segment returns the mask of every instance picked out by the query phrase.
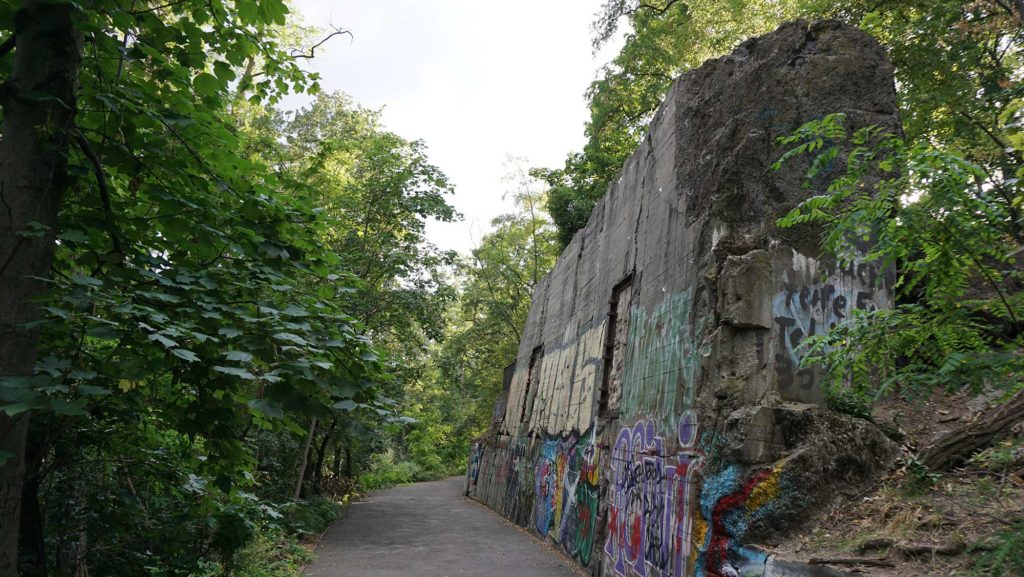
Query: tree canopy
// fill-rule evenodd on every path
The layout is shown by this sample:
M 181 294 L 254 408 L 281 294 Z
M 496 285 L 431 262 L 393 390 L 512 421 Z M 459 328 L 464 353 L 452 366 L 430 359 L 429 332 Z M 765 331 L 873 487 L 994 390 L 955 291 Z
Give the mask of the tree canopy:
M 960 150 L 980 162 L 1006 165 L 1005 144 L 998 141 L 997 119 L 1011 100 L 1021 94 L 1021 7 L 999 0 L 910 0 L 837 2 L 833 0 L 706 0 L 687 2 L 676 0 L 640 1 L 608 0 L 594 23 L 595 48 L 608 41 L 622 27 L 627 28 L 623 47 L 586 91 L 591 115 L 584 132 L 588 140 L 581 151 L 569 153 L 563 167 L 536 171 L 548 184 L 549 209 L 564 246 L 585 223 L 595 202 L 603 195 L 645 133 L 652 116 L 676 76 L 701 64 L 706 58 L 721 56 L 749 37 L 772 30 L 785 21 L 797 18 L 835 18 L 864 29 L 884 44 L 896 68 L 898 92 L 907 136 L 913 139 L 930 139 Z
M 0 575 L 294 576 L 306 554 L 296 539 L 321 530 L 356 491 L 459 472 L 473 439 L 488 429 L 505 367 L 515 360 L 533 291 L 632 153 L 674 77 L 789 19 L 831 17 L 862 27 L 886 46 L 895 66 L 905 134 L 847 133 L 840 114 L 816 120 L 785 140 L 784 161 L 811 153 L 810 198 L 780 222 L 779 226 L 823 225 L 825 245 L 838 259 L 849 258 L 851 237 L 876 241 L 867 257 L 898 270 L 899 307 L 861 316 L 814 340 L 806 362 L 820 362 L 829 374 L 832 406 L 864 415 L 873 399 L 894 391 L 907 395 L 962 386 L 1018 388 L 1024 316 L 1021 294 L 1024 62 L 1024 7 L 1019 0 L 607 0 L 593 25 L 595 50 L 624 29 L 625 44 L 586 92 L 590 112 L 585 145 L 557 168 L 528 170 L 514 160 L 505 187 L 515 209 L 497 218 L 471 255 L 461 256 L 430 244 L 425 225 L 460 218 L 450 203 L 453 184 L 430 160 L 427 145 L 384 128 L 380 111 L 365 108 L 343 93 L 321 93 L 318 76 L 303 67 L 326 42 L 347 32 L 306 27 L 283 0 L 17 0 L 0 6 Z M 841 141 L 854 149 L 827 180 L 813 168 L 837 159 Z M 285 111 L 282 98 L 305 93 L 305 108 Z
M 4 483 L 0 572 L 14 574 L 21 530 L 20 569 L 24 575 L 64 574 L 87 567 L 97 574 L 193 575 L 232 567 L 236 551 L 259 536 L 302 530 L 287 503 L 317 487 L 368 460 L 373 435 L 404 427 L 412 420 L 401 414 L 402 368 L 422 361 L 424 342 L 441 334 L 452 291 L 439 272 L 453 257 L 431 247 L 422 236 L 426 220 L 457 218 L 445 199 L 451 188 L 442 173 L 427 161 L 423 143 L 404 140 L 380 127 L 379 116 L 339 94 L 319 95 L 318 78 L 300 66 L 318 43 L 288 18 L 289 8 L 280 0 L 158 2 L 99 0 L 77 3 L 11 3 L 0 14 L 4 34 L 3 157 L 0 172 L 8 210 L 0 250 L 6 290 L 0 352 Z M 273 108 L 285 93 L 317 95 L 311 107 L 288 115 Z M 46 166 L 17 154 L 18 150 L 47 150 Z M 60 71 L 40 84 L 33 70 Z

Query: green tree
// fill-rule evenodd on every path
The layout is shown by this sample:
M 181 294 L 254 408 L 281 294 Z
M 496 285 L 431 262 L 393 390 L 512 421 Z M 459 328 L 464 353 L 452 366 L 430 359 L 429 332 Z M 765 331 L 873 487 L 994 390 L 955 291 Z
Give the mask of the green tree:
M 425 225 L 429 220 L 451 221 L 459 216 L 445 200 L 452 190 L 444 174 L 427 160 L 425 145 L 419 141 L 411 142 L 381 128 L 378 112 L 363 109 L 343 94 L 319 95 L 312 105 L 287 120 L 274 118 L 264 154 L 293 185 L 293 193 L 320 207 L 332 224 L 320 240 L 338 255 L 344 268 L 355 273 L 360 281 L 345 298 L 348 307 L 380 349 L 386 350 L 391 377 L 381 393 L 396 406 L 402 405 L 428 367 L 428 343 L 443 337 L 445 323 L 444 312 L 456 296 L 445 271 L 455 263 L 455 253 L 438 250 L 425 239 Z M 347 463 L 365 466 L 373 453 L 401 444 L 396 434 L 354 427 L 347 414 L 338 414 L 317 433 L 311 476 L 321 478 L 328 450 L 344 450 Z
M 928 140 L 961 151 L 970 160 L 991 169 L 1006 169 L 1018 161 L 1007 149 L 998 129 L 998 117 L 1008 101 L 1021 96 L 1022 6 L 1001 0 L 908 0 L 839 2 L 835 0 L 706 0 L 687 2 L 676 0 L 645 1 L 609 0 L 594 25 L 595 47 L 604 44 L 623 24 L 629 27 L 623 47 L 586 92 L 592 116 L 586 127 L 587 142 L 582 151 L 569 154 L 562 169 L 537 171 L 549 184 L 549 208 L 563 245 L 585 224 L 593 205 L 615 178 L 645 132 L 648 122 L 676 76 L 709 58 L 723 55 L 748 37 L 769 31 L 785 21 L 796 18 L 836 18 L 864 29 L 885 45 L 896 69 L 897 85 L 907 136 L 912 140 Z
M 646 132 L 647 125 L 675 78 L 684 71 L 697 67 L 707 59 L 722 55 L 746 38 L 767 32 L 799 13 L 795 1 L 729 0 L 705 0 L 690 2 L 675 0 L 636 1 L 628 0 L 608 0 L 593 25 L 595 51 L 609 41 L 624 24 L 628 28 L 623 46 L 617 55 L 600 70 L 598 79 L 591 84 L 586 93 L 591 116 L 585 128 L 586 143 L 582 151 L 570 153 L 561 169 L 544 169 L 534 172 L 548 183 L 548 208 L 563 246 L 585 225 L 595 203 L 618 177 L 624 163 Z
M 0 187 L 7 210 L 0 212 L 2 279 L 0 337 L 0 458 L 0 573 L 14 574 L 20 525 L 28 574 L 46 574 L 47 566 L 92 565 L 101 573 L 141 573 L 144 567 L 166 567 L 166 574 L 189 573 L 209 550 L 228 556 L 252 535 L 252 521 L 261 509 L 240 487 L 253 487 L 254 435 L 260 430 L 301 432 L 300 426 L 340 411 L 394 415 L 391 407 L 377 401 L 384 380 L 378 354 L 344 299 L 359 283 L 321 240 L 330 233 L 330 220 L 311 206 L 312 198 L 295 195 L 282 175 L 249 153 L 231 109 L 238 96 L 268 106 L 290 91 L 317 91 L 316 77 L 303 71 L 282 36 L 288 10 L 281 0 L 160 2 L 99 0 L 82 3 L 20 1 L 0 10 L 3 134 L 0 144 Z M 38 502 L 46 474 L 63 501 Z M 46 505 L 62 531 L 47 534 L 41 508 Z M 37 426 L 26 450 L 30 413 Z M 195 506 L 176 509 L 172 504 L 184 500 Z
M 506 179 L 516 208 L 514 212 L 497 217 L 492 223 L 494 230 L 486 235 L 460 270 L 461 286 L 458 308 L 452 312 L 452 328 L 447 339 L 437 355 L 441 381 L 452 396 L 461 403 L 445 409 L 457 425 L 450 434 L 458 444 L 457 458 L 460 463 L 468 452 L 470 441 L 489 426 L 495 398 L 500 391 L 503 368 L 516 359 L 521 334 L 526 322 L 534 289 L 553 266 L 559 254 L 556 232 L 543 208 L 545 200 L 541 183 L 523 170 L 524 160 L 514 161 Z
M 806 184 L 818 192 L 780 221 L 784 227 L 816 223 L 825 226 L 824 248 L 844 266 L 856 260 L 877 263 L 881 270 L 894 269 L 899 306 L 891 310 L 861 312 L 826 335 L 814 338 L 806 363 L 821 363 L 829 376 L 827 391 L 833 400 L 866 413 L 873 401 L 893 392 L 916 397 L 931 394 L 936 388 L 953 392 L 969 387 L 975 393 L 987 388 L 1019 388 L 1024 327 L 1024 293 L 1018 256 L 1023 252 L 1016 209 L 1024 198 L 1016 173 L 1024 168 L 1020 163 L 1010 172 L 988 173 L 983 166 L 924 142 L 913 144 L 873 127 L 846 134 L 841 113 L 808 124 L 783 142 L 796 145 L 779 162 L 807 153 L 814 157 Z M 1012 121 L 1000 129 L 1001 136 L 1011 140 L 1017 106 L 1003 117 Z M 820 168 L 834 164 L 836 177 L 825 178 Z M 838 148 L 848 143 L 851 150 L 844 157 Z M 872 242 L 866 252 L 862 249 L 865 240 Z

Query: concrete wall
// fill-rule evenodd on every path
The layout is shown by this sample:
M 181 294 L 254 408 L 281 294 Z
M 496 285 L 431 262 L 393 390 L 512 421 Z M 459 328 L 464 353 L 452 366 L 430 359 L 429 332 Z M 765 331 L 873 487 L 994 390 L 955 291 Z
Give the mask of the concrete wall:
M 812 192 L 801 186 L 806 163 L 775 171 L 769 167 L 782 152 L 774 142 L 806 121 L 833 112 L 847 112 L 852 127 L 875 124 L 899 130 L 891 68 L 878 44 L 856 29 L 828 22 L 787 24 L 771 34 L 745 42 L 730 56 L 711 61 L 677 79 L 650 125 L 649 134 L 536 291 L 507 394 L 502 394 L 492 430 L 473 448 L 466 491 L 515 522 L 549 539 L 593 574 L 611 576 L 764 575 L 769 564 L 765 555 L 745 543 L 777 538 L 824 498 L 823 489 L 868 478 L 891 454 L 891 446 L 869 425 L 820 410 L 819 375 L 799 366 L 799 341 L 844 320 L 853 308 L 891 307 L 891 275 L 865 264 L 839 269 L 820 259 L 816 230 L 778 230 L 773 222 Z

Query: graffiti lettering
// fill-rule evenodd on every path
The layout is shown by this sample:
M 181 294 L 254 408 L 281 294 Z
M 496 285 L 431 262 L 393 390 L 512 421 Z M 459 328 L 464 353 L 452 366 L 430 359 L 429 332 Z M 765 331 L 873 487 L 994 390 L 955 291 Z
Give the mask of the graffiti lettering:
M 821 283 L 798 285 L 785 282 L 773 300 L 773 312 L 775 325 L 778 333 L 778 346 L 775 356 L 779 387 L 783 392 L 795 388 L 806 392 L 815 389 L 815 373 L 809 368 L 799 368 L 804 352 L 800 348 L 802 341 L 807 338 L 828 331 L 846 319 L 852 303 L 853 308 L 864 310 L 874 310 L 873 293 L 830 283 Z M 850 265 L 849 271 L 842 271 L 852 279 L 863 280 L 864 287 L 878 278 L 875 264 Z
M 693 290 L 687 290 L 669 297 L 654 307 L 649 314 L 639 307 L 632 308 L 622 379 L 629 386 L 629 394 L 623 396 L 621 406 L 623 414 L 633 416 L 644 415 L 657 420 L 659 426 L 670 429 L 677 414 L 674 410 L 676 406 L 693 407 L 695 390 L 693 386 L 700 362 L 701 349 L 699 339 L 705 325 L 703 318 L 691 322 Z M 677 406 L 676 397 L 680 391 L 684 395 L 683 402 Z
M 612 497 L 609 506 L 608 534 L 604 550 L 618 575 L 642 577 L 683 577 L 688 575 L 688 561 L 690 554 L 690 536 L 693 518 L 691 508 L 694 476 L 700 469 L 700 459 L 696 451 L 697 426 L 695 413 L 689 410 L 680 417 L 677 429 L 677 438 L 680 449 L 677 455 L 665 455 L 666 439 L 657 435 L 654 421 L 641 421 L 634 426 L 621 428 L 612 453 L 613 480 Z

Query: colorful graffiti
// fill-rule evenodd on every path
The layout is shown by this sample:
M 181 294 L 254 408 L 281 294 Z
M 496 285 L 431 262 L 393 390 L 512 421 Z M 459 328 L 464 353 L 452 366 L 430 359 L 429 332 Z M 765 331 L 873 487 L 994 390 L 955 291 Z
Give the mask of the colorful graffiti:
M 534 522 L 537 532 L 560 544 L 567 553 L 584 565 L 590 564 L 596 531 L 599 502 L 599 485 L 600 453 L 596 443 L 596 432 L 592 430 L 587 440 L 582 441 L 574 434 L 545 441 L 535 466 L 535 503 Z
M 700 505 L 702 542 L 695 566 L 696 574 L 703 577 L 759 577 L 764 574 L 767 555 L 759 550 L 741 545 L 742 541 L 752 524 L 776 511 L 782 503 L 781 494 L 780 469 L 757 470 L 744 482 L 744 470 L 735 464 L 721 472 L 706 478 L 700 500 Z
M 631 427 L 623 427 L 618 434 L 612 453 L 613 484 L 608 513 L 608 533 L 604 550 L 616 574 L 624 576 L 685 577 L 688 573 L 691 550 L 692 510 L 695 476 L 701 468 L 701 459 L 697 450 L 697 420 L 695 411 L 688 411 L 679 417 L 676 434 L 679 452 L 668 455 L 666 440 L 657 434 L 654 420 L 643 420 Z

